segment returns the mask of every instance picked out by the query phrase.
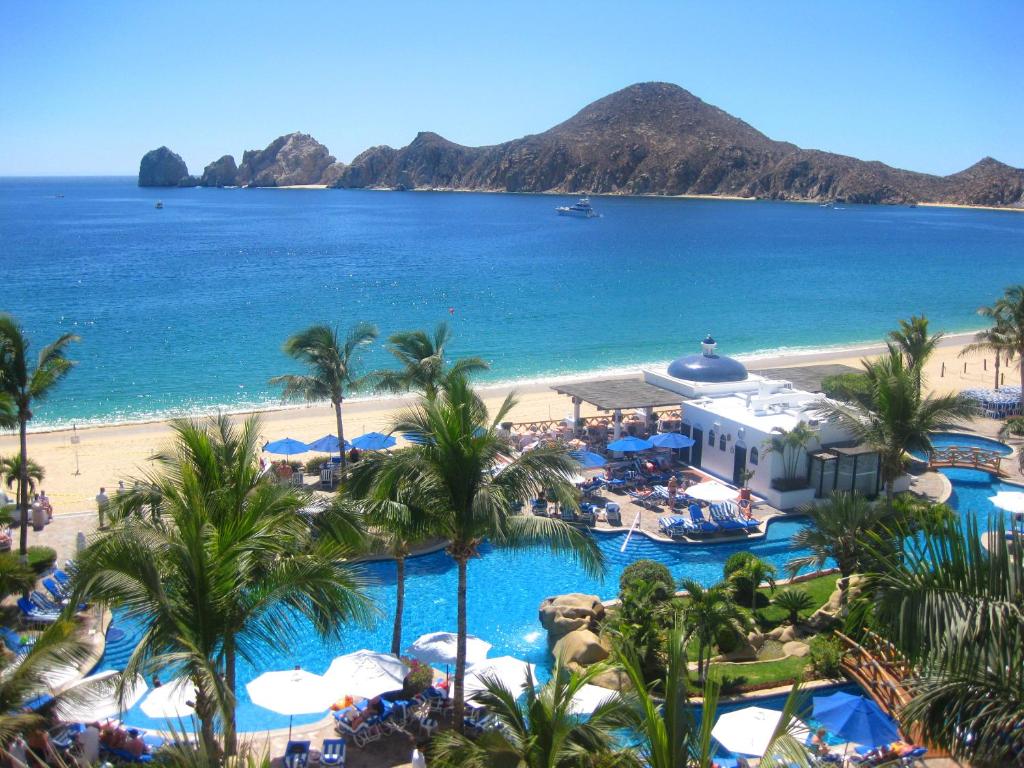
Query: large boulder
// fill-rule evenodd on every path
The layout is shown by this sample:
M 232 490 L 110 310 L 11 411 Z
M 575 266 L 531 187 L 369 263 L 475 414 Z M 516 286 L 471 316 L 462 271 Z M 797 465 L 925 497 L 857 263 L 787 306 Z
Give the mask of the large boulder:
M 579 669 L 599 662 L 608 658 L 610 654 L 608 649 L 602 644 L 600 638 L 593 632 L 587 629 L 579 629 L 563 635 L 554 645 L 553 652 L 555 658 L 560 659 L 569 669 Z
M 841 578 L 837 581 L 836 588 L 826 603 L 807 619 L 806 625 L 816 631 L 821 631 L 831 626 L 845 617 L 849 602 L 859 596 L 864 587 L 864 577 L 857 573 L 845 578 Z
M 328 168 L 335 163 L 335 159 L 324 146 L 308 135 L 296 132 L 277 138 L 263 150 L 249 150 L 244 153 L 237 175 L 237 184 L 257 187 L 266 187 L 321 184 Z
M 232 155 L 225 155 L 205 167 L 200 183 L 203 187 L 217 187 L 236 186 L 238 170 L 235 160 Z
M 794 640 L 785 643 L 782 649 L 784 654 L 789 656 L 804 657 L 809 653 L 810 649 L 808 644 L 798 640 Z
M 164 145 L 145 154 L 141 160 L 137 186 L 144 187 L 165 187 L 190 186 L 191 178 L 188 173 L 187 165 L 181 157 Z
M 549 641 L 553 643 L 570 632 L 581 629 L 596 631 L 598 623 L 604 618 L 605 608 L 598 596 L 574 593 L 545 598 L 539 607 L 539 619 L 549 636 Z

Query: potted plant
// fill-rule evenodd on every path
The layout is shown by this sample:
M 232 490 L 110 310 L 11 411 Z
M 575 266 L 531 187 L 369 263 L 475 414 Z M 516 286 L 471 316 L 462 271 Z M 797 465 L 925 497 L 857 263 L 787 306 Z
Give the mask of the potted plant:
M 755 471 L 748 468 L 745 468 L 741 470 L 739 474 L 741 486 L 739 493 L 739 497 L 741 501 L 748 501 L 751 496 L 751 490 L 748 484 L 755 474 Z

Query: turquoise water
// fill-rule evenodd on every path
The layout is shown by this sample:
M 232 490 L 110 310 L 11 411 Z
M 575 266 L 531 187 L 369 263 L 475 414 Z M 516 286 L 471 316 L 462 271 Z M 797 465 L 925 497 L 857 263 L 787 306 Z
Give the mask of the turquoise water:
M 974 447 L 997 452 L 1005 456 L 1012 453 L 1012 447 L 1000 441 L 977 435 L 951 432 L 940 432 L 931 434 L 931 441 L 934 448 L 939 449 L 955 446 L 966 447 Z M 912 452 L 912 455 L 921 460 L 927 459 L 927 454 L 923 452 Z
M 237 407 L 277 400 L 265 385 L 268 377 L 290 370 L 279 346 L 287 334 L 314 321 L 375 321 L 384 334 L 450 319 L 456 332 L 455 355 L 478 354 L 492 362 L 491 380 L 515 380 L 664 361 L 694 351 L 697 339 L 712 330 L 726 354 L 877 340 L 900 317 L 925 311 L 936 327 L 957 331 L 979 327 L 975 310 L 1020 278 L 1024 217 L 1012 212 L 857 206 L 836 210 L 801 204 L 642 198 L 595 198 L 603 218 L 586 221 L 554 216 L 552 208 L 568 199 L 556 196 L 292 190 L 139 189 L 132 179 L 49 179 L 0 179 L 0 257 L 3 261 L 2 309 L 15 313 L 37 340 L 72 330 L 84 338 L 73 354 L 82 363 L 53 399 L 39 408 L 37 425 L 137 419 L 217 406 Z M 367 357 L 367 367 L 382 365 L 388 356 L 379 348 Z

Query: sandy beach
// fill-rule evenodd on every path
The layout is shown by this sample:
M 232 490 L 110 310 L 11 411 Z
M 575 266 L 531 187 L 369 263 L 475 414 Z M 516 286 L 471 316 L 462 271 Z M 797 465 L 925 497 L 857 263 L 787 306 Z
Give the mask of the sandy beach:
M 167 421 L 79 428 L 79 445 L 72 445 L 70 429 L 29 434 L 29 456 L 45 468 L 46 474 L 42 487 L 52 499 L 56 515 L 92 510 L 99 487 L 116 488 L 119 480 L 141 476 L 147 470 L 147 458 L 167 443 L 170 433 Z M 970 341 L 971 333 L 948 336 L 927 367 L 926 378 L 932 390 L 943 392 L 993 384 L 992 354 L 959 358 L 960 349 Z M 333 410 L 328 404 L 311 406 L 278 408 L 261 412 L 265 439 L 291 437 L 305 442 L 336 431 Z M 523 422 L 565 418 L 572 413 L 569 399 L 550 390 L 554 380 L 515 386 L 517 402 L 508 419 Z M 411 402 L 409 397 L 346 401 L 344 412 L 346 435 L 350 438 L 372 430 L 385 431 L 397 410 Z M 862 358 L 878 354 L 883 348 L 881 344 L 771 357 L 746 358 L 746 362 L 751 369 L 801 366 L 827 362 L 859 367 Z M 481 392 L 489 408 L 495 409 L 511 390 L 510 386 L 481 387 Z M 0 435 L 0 455 L 10 455 L 18 451 L 17 435 Z M 1004 369 L 1006 384 L 1020 384 L 1016 366 Z M 584 407 L 583 416 L 597 413 Z M 311 453 L 296 458 L 310 458 Z

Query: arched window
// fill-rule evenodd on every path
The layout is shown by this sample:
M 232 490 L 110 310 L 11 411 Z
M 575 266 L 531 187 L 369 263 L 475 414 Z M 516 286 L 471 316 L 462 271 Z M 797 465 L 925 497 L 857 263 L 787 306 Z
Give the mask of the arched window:
M 708 433 L 708 445 L 713 448 L 715 444 L 715 433 L 712 428 Z
M 758 465 L 759 456 L 759 452 L 757 447 L 751 447 L 749 454 L 749 463 L 754 466 Z
M 719 451 L 726 451 L 727 442 L 726 437 L 724 434 L 719 437 Z

